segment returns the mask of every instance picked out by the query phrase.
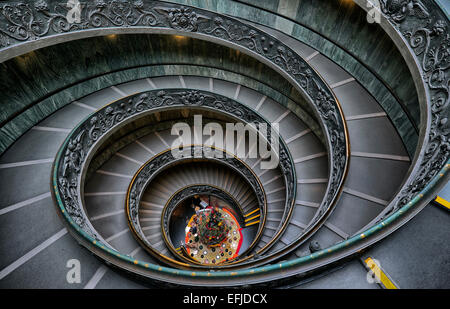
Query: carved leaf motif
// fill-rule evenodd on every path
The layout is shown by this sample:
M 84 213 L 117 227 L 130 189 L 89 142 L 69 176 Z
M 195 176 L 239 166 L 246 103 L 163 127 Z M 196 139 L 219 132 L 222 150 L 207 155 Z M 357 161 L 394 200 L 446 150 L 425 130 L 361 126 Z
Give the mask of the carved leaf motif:
M 201 23 L 210 20 L 207 16 L 199 14 L 193 10 L 189 8 L 183 7 L 177 8 L 155 7 L 155 11 L 165 16 L 171 28 L 178 30 L 190 32 L 197 32 L 199 23 Z

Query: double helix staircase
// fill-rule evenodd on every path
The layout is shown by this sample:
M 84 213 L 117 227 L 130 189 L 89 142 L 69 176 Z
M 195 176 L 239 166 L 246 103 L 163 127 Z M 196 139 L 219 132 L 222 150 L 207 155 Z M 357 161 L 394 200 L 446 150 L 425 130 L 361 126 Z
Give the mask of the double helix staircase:
M 162 286 L 282 286 L 338 267 L 393 232 L 419 212 L 448 179 L 447 117 L 448 92 L 443 85 L 448 73 L 444 63 L 434 69 L 427 84 L 416 74 L 418 62 L 409 61 L 423 56 L 417 43 L 411 43 L 415 53 L 399 48 L 391 56 L 404 70 L 411 69 L 403 88 L 361 60 L 363 51 L 346 50 L 344 39 L 330 40 L 325 31 L 306 27 L 315 34 L 299 39 L 295 30 L 305 26 L 286 12 L 247 1 L 232 1 L 235 11 L 213 4 L 201 4 L 191 7 L 184 1 L 144 1 L 140 4 L 122 0 L 123 11 L 114 8 L 114 1 L 96 2 L 86 7 L 87 29 L 61 28 L 58 35 L 68 40 L 51 42 L 53 29 L 21 44 L 17 34 L 7 36 L 13 42 L 0 49 L 3 63 L 1 76 L 10 79 L 3 85 L 0 169 L 0 286 L 27 288 L 128 288 Z M 184 189 L 203 186 L 213 188 L 233 200 L 243 221 L 242 230 L 246 244 L 237 259 L 218 265 L 201 265 L 182 253 L 183 244 L 172 243 L 168 231 L 170 202 Z M 248 151 L 254 147 L 245 136 L 237 139 L 233 150 L 244 144 L 245 155 L 221 159 L 194 157 L 179 160 L 169 155 L 178 136 L 171 131 L 175 123 L 184 122 L 194 132 L 194 115 L 203 115 L 204 123 L 250 123 L 254 120 L 269 124 L 278 124 L 280 148 L 279 165 L 267 170 L 260 165 L 268 158 L 250 156 Z M 398 30 L 399 21 L 389 23 L 390 17 L 401 18 L 386 6 L 382 16 L 387 20 L 375 33 L 393 47 L 403 32 Z M 82 283 L 74 284 L 65 277 L 71 265 L 69 261 L 80 261 Z M 354 1 L 361 6 L 347 19 L 349 31 L 361 22 L 364 1 Z M 188 11 L 198 17 L 183 24 L 167 18 L 169 11 L 176 15 Z M 51 5 L 39 7 L 28 4 L 30 12 L 39 15 L 53 10 Z M 245 10 L 257 11 L 274 21 L 264 26 L 258 15 L 244 14 Z M 429 14 L 441 21 L 442 12 L 426 1 Z M 134 12 L 129 21 L 113 19 L 113 15 L 127 14 L 126 7 Z M 436 27 L 428 32 L 428 49 L 439 32 Z M 332 57 L 326 46 L 343 56 L 341 60 Z M 20 7 L 17 1 L 0 5 L 6 13 L 8 5 Z M 196 147 L 209 148 L 204 137 Z M 0 29 L 10 22 L 5 18 Z M 345 59 L 357 59 L 350 65 Z M 430 62 L 418 70 L 427 70 Z M 415 81 L 419 86 L 408 88 Z M 362 266 L 356 272 L 366 272 Z

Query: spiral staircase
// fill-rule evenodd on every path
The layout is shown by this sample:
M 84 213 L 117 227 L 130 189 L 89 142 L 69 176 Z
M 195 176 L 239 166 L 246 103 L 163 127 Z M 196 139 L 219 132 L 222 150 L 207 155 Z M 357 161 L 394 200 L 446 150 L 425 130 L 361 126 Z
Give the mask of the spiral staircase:
M 393 287 L 449 287 L 448 274 L 448 212 L 429 204 L 448 182 L 449 156 L 449 20 L 441 1 L 382 1 L 379 7 L 369 1 L 253 1 L 143 1 L 113 0 L 81 2 L 79 21 L 69 18 L 73 8 L 64 1 L 44 0 L 31 2 L 0 1 L 1 120 L 0 137 L 0 288 L 131 288 L 154 287 L 335 287 L 366 288 L 387 287 L 368 282 L 369 259 L 379 259 Z M 202 194 L 226 200 L 241 225 L 243 243 L 236 258 L 213 264 L 192 259 L 184 242 L 186 224 L 194 212 L 181 209 L 182 202 Z M 196 135 L 196 117 L 200 114 L 204 124 L 214 124 L 224 130 L 227 124 L 279 124 L 279 134 L 271 134 L 266 141 L 277 141 L 280 148 L 268 151 L 278 162 L 275 167 L 264 168 L 267 157 L 250 151 L 258 146 L 247 139 L 251 132 L 237 137 L 231 149 L 224 135 L 219 147 Z M 172 127 L 183 122 L 193 138 L 181 158 L 174 155 L 177 136 Z M 436 261 L 421 264 L 422 271 L 433 278 L 411 274 L 407 268 L 422 262 L 432 253 Z M 68 276 L 74 261 L 80 263 L 80 282 L 72 282 Z M 379 22 L 369 23 L 367 14 L 378 14 Z M 246 152 L 238 156 L 240 145 Z

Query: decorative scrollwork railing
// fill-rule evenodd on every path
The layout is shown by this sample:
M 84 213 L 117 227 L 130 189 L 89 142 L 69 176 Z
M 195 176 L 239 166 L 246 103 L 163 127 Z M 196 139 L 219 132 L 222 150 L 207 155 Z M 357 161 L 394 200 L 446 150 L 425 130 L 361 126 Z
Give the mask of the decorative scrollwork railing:
M 429 116 L 429 125 L 422 141 L 423 153 L 417 161 L 417 169 L 411 173 L 410 187 L 403 192 L 396 204 L 385 213 L 379 224 L 371 227 L 362 233 L 331 247 L 302 258 L 291 261 L 256 269 L 217 273 L 201 272 L 195 273 L 179 271 L 173 272 L 169 269 L 160 269 L 151 265 L 146 265 L 139 262 L 135 264 L 143 270 L 148 269 L 152 274 L 157 273 L 166 278 L 170 278 L 170 273 L 177 277 L 187 277 L 191 279 L 195 276 L 198 282 L 211 282 L 217 278 L 224 284 L 242 281 L 243 277 L 248 279 L 253 278 L 254 274 L 266 274 L 266 276 L 254 282 L 263 282 L 278 278 L 275 271 L 282 268 L 285 276 L 293 275 L 343 257 L 362 248 L 373 240 L 372 236 L 383 230 L 387 226 L 396 222 L 416 204 L 420 203 L 423 195 L 433 191 L 434 186 L 443 178 L 448 178 L 449 162 L 448 130 L 449 102 L 448 90 L 449 80 L 448 75 L 449 59 L 448 55 L 449 41 L 449 21 L 433 1 L 416 1 L 408 0 L 394 5 L 394 1 L 388 0 L 382 0 L 382 6 L 383 18 L 389 21 L 390 26 L 396 33 L 390 35 L 397 38 L 401 38 L 410 49 L 422 75 L 418 78 L 423 81 L 426 100 L 420 104 L 429 105 L 423 110 L 428 110 Z M 423 7 L 425 18 L 410 11 L 419 3 Z M 72 139 L 70 149 L 75 150 L 82 138 L 82 134 Z M 120 256 L 121 261 L 133 264 L 133 260 L 124 256 Z M 355 0 L 364 8 L 368 2 L 364 0 Z M 76 190 L 75 184 L 69 183 L 69 191 Z M 77 229 L 77 221 L 69 221 Z M 17 5 L 16 1 L 7 5 Z M 103 10 L 108 4 L 104 2 Z M 75 154 L 74 161 L 79 160 Z M 56 197 L 60 201 L 57 190 Z M 314 266 L 306 266 L 314 262 Z M 56 191 L 58 184 L 54 183 Z
M 239 217 L 241 217 L 242 225 L 244 222 L 243 217 L 244 213 L 242 208 L 232 195 L 222 189 L 212 185 L 206 184 L 197 184 L 193 185 L 190 185 L 175 192 L 165 205 L 163 211 L 161 226 L 162 234 L 167 247 L 175 255 L 180 254 L 176 250 L 172 240 L 170 237 L 170 223 L 173 212 L 182 202 L 197 195 L 211 195 L 219 198 L 228 205 L 224 206 L 236 216 L 239 222 Z M 251 245 L 239 255 L 244 256 L 252 249 L 253 245 L 257 243 L 256 236 Z M 262 213 L 261 209 L 259 213 Z M 183 245 L 181 247 L 185 249 Z
M 178 163 L 188 160 L 207 160 L 216 162 L 225 165 L 241 175 L 253 190 L 257 199 L 262 214 L 266 214 L 266 199 L 263 187 L 256 176 L 244 162 L 233 156 L 231 156 L 222 150 L 203 145 L 192 145 L 189 149 L 189 154 L 186 153 L 182 158 L 175 157 L 170 149 L 163 152 L 155 156 L 143 165 L 134 176 L 128 190 L 127 199 L 127 211 L 129 218 L 129 222 L 137 234 L 141 236 L 143 235 L 139 220 L 139 209 L 140 201 L 148 185 L 158 174 L 172 165 Z M 220 155 L 214 155 L 205 157 L 203 154 L 205 151 L 209 152 L 220 153 Z M 168 221 L 169 212 L 166 212 L 162 218 L 163 221 Z
M 449 44 L 449 21 L 434 2 L 429 0 L 415 1 L 409 0 L 401 2 L 390 0 L 383 0 L 381 4 L 384 19 L 390 22 L 389 28 L 395 31 L 391 36 L 402 39 L 409 48 L 422 74 L 418 79 L 423 81 L 426 100 L 420 104 L 430 105 L 422 110 L 429 110 L 429 126 L 419 147 L 423 147 L 423 154 L 417 161 L 417 169 L 411 173 L 410 187 L 401 194 L 396 204 L 385 213 L 379 224 L 371 227 L 362 233 L 331 247 L 302 258 L 291 261 L 256 269 L 217 273 L 201 272 L 195 273 L 179 271 L 172 274 L 178 277 L 187 277 L 191 279 L 195 276 L 198 282 L 211 282 L 217 278 L 224 284 L 241 281 L 245 278 L 250 279 L 256 274 L 267 274 L 259 282 L 277 279 L 276 270 L 283 269 L 285 276 L 293 275 L 325 264 L 343 257 L 362 248 L 373 240 L 372 236 L 383 230 L 387 226 L 397 221 L 415 205 L 421 201 L 421 196 L 433 191 L 434 186 L 443 178 L 448 178 L 449 163 L 448 128 L 449 124 L 448 120 L 449 84 L 448 72 L 449 62 L 448 52 Z M 171 270 L 159 268 L 137 262 L 137 266 L 169 278 Z M 419 4 L 425 12 L 422 17 L 410 11 Z M 354 0 L 363 7 L 367 7 L 367 0 Z M 109 2 L 99 1 L 104 3 L 103 8 L 106 12 Z M 121 257 L 126 262 L 133 263 L 132 259 Z M 75 139 L 72 148 L 76 147 L 77 143 Z M 197 13 L 202 10 L 193 9 Z M 311 262 L 315 262 L 313 266 L 309 266 Z M 179 26 L 173 25 L 172 30 Z M 191 29 L 198 31 L 199 27 Z M 216 22 L 223 23 L 223 19 Z M 93 26 L 88 24 L 87 28 Z
M 399 48 L 412 56 L 408 64 L 418 70 L 415 83 L 425 91 L 419 91 L 422 97 L 421 115 L 421 135 L 422 145 L 416 156 L 414 168 L 402 189 L 396 197 L 376 219 L 375 222 L 379 223 L 414 200 L 416 196 L 421 196 L 421 192 L 437 177 L 443 177 L 442 170 L 450 159 L 450 124 L 448 120 L 450 116 L 450 75 L 449 71 L 450 65 L 450 23 L 448 18 L 436 3 L 431 0 L 404 1 L 382 0 L 379 7 L 384 19 L 382 25 L 395 31 L 396 35 L 403 38 Z M 366 1 L 356 0 L 358 4 L 364 8 L 371 7 L 362 3 Z M 377 7 L 373 3 L 372 7 Z
M 257 234 L 248 249 L 239 256 L 245 256 L 257 243 L 262 235 L 266 218 L 267 208 L 266 194 L 262 185 L 257 177 L 249 167 L 244 162 L 222 150 L 203 145 L 193 145 L 187 148 L 191 154 L 180 158 L 174 157 L 171 151 L 167 150 L 155 156 L 147 162 L 138 170 L 129 186 L 126 199 L 127 202 L 126 209 L 128 221 L 133 233 L 140 243 L 144 245 L 148 252 L 164 263 L 173 264 L 173 261 L 155 250 L 152 245 L 146 238 L 141 227 L 139 216 L 139 207 L 142 196 L 151 182 L 159 173 L 173 165 L 192 160 L 203 160 L 210 161 L 225 165 L 233 170 L 240 175 L 247 183 L 252 190 L 258 202 L 258 206 L 261 216 L 261 223 L 258 228 Z M 167 203 L 163 209 L 161 216 L 161 224 L 162 234 L 167 245 L 174 255 L 177 256 L 186 263 L 201 265 L 183 257 L 178 255 L 171 244 L 168 240 L 168 222 L 174 207 L 177 206 L 181 199 L 185 199 L 188 195 L 198 193 L 200 189 L 205 191 L 205 185 L 200 186 L 190 186 L 176 193 Z M 230 202 L 231 205 L 239 205 L 232 197 L 224 194 L 222 190 L 207 185 L 208 190 L 214 192 Z M 205 151 L 216 154 L 221 153 L 215 158 L 205 158 L 200 156 Z
M 212 195 L 218 197 L 228 204 L 233 212 L 237 213 L 242 216 L 244 215 L 243 209 L 232 195 L 228 192 L 224 191 L 224 189 L 208 184 L 193 184 L 180 189 L 172 195 L 165 205 L 162 212 L 161 223 L 161 228 L 167 241 L 169 239 L 170 231 L 170 219 L 172 216 L 174 210 L 185 200 L 196 195 Z M 173 247 L 173 244 L 170 240 L 170 243 Z M 261 214 L 263 212 L 260 208 Z
M 172 89 L 163 91 L 150 91 L 134 95 L 114 102 L 91 115 L 72 132 L 58 153 L 53 173 L 54 192 L 60 207 L 69 222 L 76 224 L 77 231 L 81 230 L 97 242 L 102 240 L 90 224 L 84 211 L 82 194 L 83 180 L 90 159 L 95 153 L 96 147 L 114 131 L 138 118 L 161 109 L 168 109 L 179 108 L 187 106 L 215 111 L 219 111 L 245 123 L 267 123 L 265 119 L 249 108 L 237 102 L 222 96 L 203 91 L 198 91 L 186 89 Z M 286 186 L 286 206 L 284 210 L 284 216 L 288 220 L 294 204 L 296 195 L 296 178 L 295 167 L 292 159 L 283 140 L 279 136 L 271 138 L 279 138 L 279 167 Z M 172 161 L 172 153 L 167 151 L 167 155 L 158 156 L 150 165 L 146 165 L 146 177 L 134 182 L 139 184 L 141 190 L 144 186 L 144 180 L 158 168 Z M 133 222 L 137 224 L 137 203 L 138 191 L 131 189 L 129 204 Z M 249 182 L 253 179 L 252 187 L 257 188 L 258 179 L 245 175 Z M 260 192 L 256 191 L 258 199 L 265 195 Z M 193 157 L 202 157 L 195 153 Z M 265 212 L 263 218 L 267 217 Z M 197 149 L 193 147 L 193 151 Z
M 75 9 L 67 6 L 67 1 L 47 0 L 39 0 L 34 2 L 10 1 L 0 5 L 0 60 L 4 60 L 29 50 L 51 44 L 59 41 L 64 34 L 69 40 L 71 34 L 76 34 L 76 38 L 95 35 L 104 35 L 104 30 L 120 33 L 128 33 L 138 31 L 178 34 L 215 41 L 239 49 L 256 57 L 278 71 L 308 98 L 326 136 L 329 158 L 330 174 L 327 190 L 313 222 L 309 224 L 308 228 L 316 225 L 328 215 L 334 206 L 347 171 L 349 154 L 348 135 L 341 108 L 330 89 L 315 71 L 294 51 L 277 39 L 258 29 L 243 23 L 231 17 L 200 9 L 162 1 L 122 0 L 100 0 L 80 2 L 78 14 L 73 15 Z M 43 41 L 37 46 L 36 41 Z

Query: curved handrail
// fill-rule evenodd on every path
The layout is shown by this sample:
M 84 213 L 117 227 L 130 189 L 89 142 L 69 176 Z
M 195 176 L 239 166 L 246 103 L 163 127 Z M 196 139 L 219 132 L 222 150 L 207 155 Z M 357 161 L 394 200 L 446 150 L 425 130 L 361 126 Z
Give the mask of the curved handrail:
M 435 168 L 433 172 L 436 170 Z M 442 123 L 442 122 L 443 121 L 439 122 Z M 442 118 L 441 120 L 443 120 Z M 445 123 L 444 122 L 444 124 L 445 124 Z M 444 134 L 444 136 L 445 136 L 445 135 Z
M 215 273 L 205 272 L 194 273 L 186 271 L 178 271 L 137 262 L 129 257 L 123 256 L 117 257 L 116 262 L 122 262 L 136 265 L 143 270 L 134 270 L 140 273 L 153 277 L 160 275 L 169 282 L 175 282 L 173 278 L 182 277 L 189 278 L 191 283 L 193 278 L 197 278 L 199 284 L 210 284 L 215 281 L 217 285 L 228 285 L 239 284 L 235 278 L 241 281 L 243 276 L 251 282 L 262 282 L 279 278 L 268 275 L 279 269 L 283 269 L 284 275 L 288 276 L 340 259 L 368 246 L 378 240 L 377 235 L 390 228 L 395 228 L 402 219 L 408 218 L 408 214 L 432 197 L 432 193 L 439 187 L 441 182 L 449 178 L 450 159 L 448 161 L 448 147 L 446 147 L 448 139 L 448 122 L 444 121 L 449 110 L 444 108 L 434 120 L 435 129 L 431 137 L 436 141 L 429 144 L 431 151 L 427 151 L 433 164 L 432 173 L 428 178 L 422 172 L 420 178 L 424 180 L 418 182 L 410 200 L 401 208 L 383 218 L 379 223 L 365 231 L 331 247 L 301 258 L 291 261 L 259 268 L 233 272 L 219 272 Z M 445 92 L 445 88 L 433 89 L 438 81 L 441 85 L 448 81 L 446 73 L 438 69 L 435 74 L 428 74 L 429 83 L 424 83 L 428 89 L 435 93 L 440 89 Z M 438 25 L 434 30 L 428 29 L 433 35 L 434 44 L 440 46 L 445 44 L 440 30 L 443 27 Z M 426 7 L 431 9 L 428 14 L 439 19 L 440 15 L 436 13 L 432 2 L 426 1 Z M 447 107 L 448 99 L 443 101 L 438 95 L 433 105 L 437 107 Z M 266 276 L 251 280 L 252 276 L 256 278 L 258 274 L 268 274 Z M 444 25 L 448 30 L 448 21 L 444 19 Z M 222 284 L 213 279 L 218 277 Z M 396 36 L 401 37 L 400 31 Z M 307 264 L 314 264 L 308 268 Z M 422 63 L 421 59 L 416 63 Z M 424 165 L 423 170 L 428 169 Z M 431 99 L 424 102 L 431 102 Z M 405 16 L 406 21 L 409 16 Z M 406 42 L 406 38 L 401 39 Z M 413 56 L 417 60 L 417 55 Z
M 173 265 L 173 261 L 155 250 L 145 237 L 140 225 L 139 212 L 139 207 L 142 196 L 150 183 L 159 173 L 176 163 L 194 160 L 194 153 L 201 153 L 204 149 L 208 149 L 219 152 L 223 154 L 222 158 L 196 158 L 195 161 L 200 160 L 213 161 L 231 168 L 242 176 L 253 190 L 258 201 L 258 206 L 260 209 L 262 221 L 258 229 L 257 234 L 250 247 L 253 247 L 258 241 L 262 235 L 263 229 L 266 221 L 267 207 L 266 195 L 263 187 L 259 180 L 252 170 L 243 161 L 236 157 L 229 154 L 223 150 L 213 147 L 202 145 L 195 145 L 187 146 L 190 151 L 190 156 L 183 158 L 175 158 L 172 156 L 171 149 L 163 151 L 153 157 L 143 165 L 135 174 L 128 187 L 126 199 L 126 209 L 128 224 L 133 233 L 141 244 L 144 244 L 144 248 L 148 248 L 149 253 L 164 262 Z M 161 217 L 161 226 L 164 232 L 164 221 L 168 220 L 168 213 L 164 211 L 167 207 L 164 207 Z M 193 264 L 207 268 L 212 268 L 189 260 L 181 258 L 184 262 Z M 241 255 L 248 253 L 248 250 Z M 181 264 L 178 266 L 185 266 Z
M 338 103 L 327 86 L 303 59 L 291 49 L 275 38 L 260 30 L 231 17 L 204 10 L 161 1 L 108 1 L 100 0 L 80 3 L 82 8 L 79 23 L 68 23 L 67 16 L 68 7 L 56 0 L 41 0 L 32 4 L 19 1 L 9 1 L 1 6 L 2 10 L 0 17 L 6 20 L 0 24 L 0 32 L 4 43 L 0 49 L 0 60 L 2 61 L 19 54 L 38 48 L 60 42 L 63 37 L 68 40 L 111 33 L 154 32 L 159 33 L 180 34 L 202 39 L 206 39 L 236 48 L 266 63 L 288 79 L 291 83 L 311 101 L 322 128 L 326 134 L 327 146 L 331 155 L 329 159 L 331 168 L 330 175 L 338 175 L 338 177 L 330 177 L 331 181 L 327 184 L 326 200 L 334 200 L 341 192 L 336 189 L 341 187 L 348 165 L 349 149 L 348 149 L 346 124 Z M 320 214 L 328 210 L 331 205 L 324 201 L 319 207 Z M 25 13 L 30 19 L 22 19 L 18 16 Z
M 235 118 L 242 120 L 247 123 L 252 122 L 265 122 L 264 118 L 239 103 L 230 100 L 222 96 L 212 94 L 205 91 L 191 91 L 187 89 L 172 89 L 165 91 L 156 90 L 133 95 L 127 98 L 118 100 L 108 105 L 99 111 L 89 116 L 83 123 L 83 128 L 77 127 L 68 138 L 59 153 L 57 160 L 61 160 L 60 164 L 55 166 L 57 177 L 53 180 L 60 185 L 55 186 L 55 195 L 62 191 L 62 197 L 69 213 L 76 219 L 79 226 L 93 238 L 99 238 L 89 224 L 83 210 L 76 206 L 83 205 L 81 198 L 77 198 L 73 189 L 75 184 L 83 178 L 83 172 L 86 168 L 89 157 L 94 155 L 95 149 L 101 139 L 109 135 L 112 128 L 137 119 L 137 115 L 141 116 L 160 109 L 177 108 L 187 106 L 206 109 L 219 110 Z M 280 140 L 280 148 L 279 163 L 285 182 L 290 184 L 286 191 L 286 202 L 285 217 L 290 215 L 292 208 L 288 207 L 294 203 L 296 191 L 296 179 L 295 168 L 283 140 L 278 136 Z M 64 153 L 64 160 L 60 157 Z M 276 241 L 275 237 L 272 242 Z
M 400 5 L 395 5 L 392 0 L 383 0 L 378 7 L 376 1 L 360 0 L 354 1 L 366 11 L 375 10 L 380 17 L 380 25 L 389 35 L 402 53 L 410 70 L 418 92 L 421 105 L 421 115 L 420 142 L 407 178 L 402 185 L 397 195 L 379 215 L 361 230 L 367 229 L 403 208 L 433 181 L 439 175 L 450 157 L 450 124 L 448 120 L 450 116 L 450 57 L 448 57 L 448 51 L 450 47 L 450 21 L 436 2 L 428 0 L 410 1 L 405 1 Z
M 343 251 L 347 248 L 352 249 L 346 251 L 352 251 L 370 244 L 369 238 L 374 236 L 380 231 L 392 225 L 400 218 L 403 217 L 417 205 L 426 201 L 423 197 L 427 194 L 432 193 L 434 188 L 439 183 L 441 179 L 448 179 L 448 170 L 450 166 L 450 162 L 448 159 L 448 152 L 445 145 L 448 139 L 444 139 L 448 133 L 441 136 L 442 140 L 440 143 L 435 130 L 433 137 L 437 139 L 432 149 L 438 149 L 438 154 L 434 156 L 434 151 L 428 152 L 431 156 L 432 162 L 437 162 L 435 158 L 439 157 L 439 162 L 434 166 L 430 177 L 426 177 L 423 183 L 418 182 L 420 188 L 416 188 L 411 196 L 415 196 L 401 209 L 396 211 L 376 225 L 359 235 L 355 235 L 349 239 L 331 247 L 308 256 L 291 261 L 256 269 L 234 272 L 225 272 L 215 273 L 203 272 L 195 273 L 179 271 L 173 271 L 169 269 L 155 267 L 148 265 L 137 263 L 143 270 L 147 269 L 154 273 L 162 273 L 185 277 L 192 279 L 193 277 L 212 278 L 219 277 L 225 282 L 225 278 L 233 278 L 236 276 L 242 277 L 243 276 L 250 277 L 258 273 L 269 273 L 274 270 L 282 268 L 286 272 L 292 269 L 292 274 L 299 271 L 297 267 L 311 261 L 322 259 L 327 256 L 331 259 L 336 252 Z M 446 117 L 439 116 L 435 124 L 439 131 L 446 132 L 447 128 L 445 121 Z M 445 76 L 444 79 L 437 69 L 437 73 L 434 77 L 430 76 L 431 86 L 435 85 L 433 79 L 440 76 L 441 82 L 449 81 Z M 132 259 L 122 258 L 122 261 L 133 263 Z M 439 100 L 441 107 L 446 105 L 446 101 Z M 438 33 L 441 27 L 437 27 L 432 33 Z M 259 279 L 262 281 L 269 280 L 270 278 Z M 335 258 L 337 259 L 342 258 L 343 254 Z M 432 4 L 427 2 L 431 8 Z M 440 154 L 441 150 L 445 153 Z M 362 243 L 366 240 L 366 244 Z
M 185 200 L 196 195 L 212 195 L 217 196 L 229 204 L 234 213 L 237 209 L 243 217 L 244 212 L 241 206 L 231 193 L 226 191 L 222 188 L 209 184 L 202 183 L 204 184 L 196 183 L 198 184 L 191 184 L 181 188 L 172 195 L 163 207 L 161 218 L 161 229 L 164 241 L 169 249 L 174 255 L 178 254 L 170 238 L 169 222 L 174 210 Z M 244 255 L 251 250 L 252 246 L 251 244 L 246 251 L 239 255 Z M 252 242 L 256 245 L 256 240 Z M 168 215 L 165 215 L 166 211 Z

